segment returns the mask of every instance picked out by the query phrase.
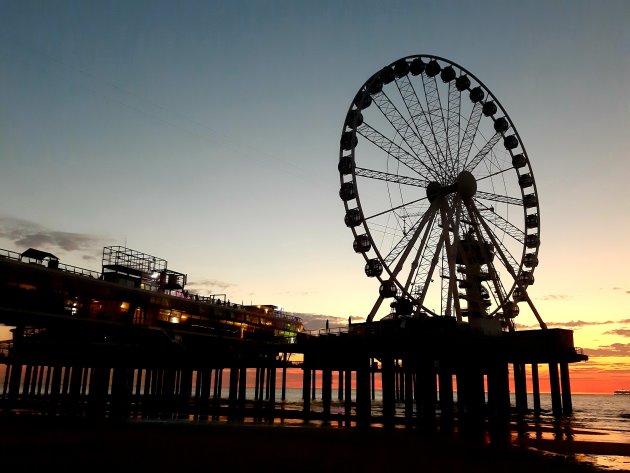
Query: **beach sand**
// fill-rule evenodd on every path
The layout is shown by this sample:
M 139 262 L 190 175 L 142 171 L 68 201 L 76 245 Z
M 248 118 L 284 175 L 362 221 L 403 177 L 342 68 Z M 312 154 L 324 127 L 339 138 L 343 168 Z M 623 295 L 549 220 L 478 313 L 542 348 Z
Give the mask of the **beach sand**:
M 362 472 L 485 472 L 535 473 L 590 472 L 598 471 L 590 465 L 576 462 L 567 442 L 563 443 L 560 456 L 545 454 L 526 447 L 497 448 L 470 444 L 461 440 L 421 436 L 417 431 L 299 426 L 173 422 L 89 422 L 81 419 L 35 418 L 0 418 L 0 463 L 5 471 L 16 472 L 54 471 L 71 472 L 185 472 L 239 472 Z M 610 452 L 616 448 L 629 454 L 627 445 L 611 446 L 594 442 L 571 442 L 579 452 Z M 553 449 L 552 441 L 531 441 L 531 447 Z

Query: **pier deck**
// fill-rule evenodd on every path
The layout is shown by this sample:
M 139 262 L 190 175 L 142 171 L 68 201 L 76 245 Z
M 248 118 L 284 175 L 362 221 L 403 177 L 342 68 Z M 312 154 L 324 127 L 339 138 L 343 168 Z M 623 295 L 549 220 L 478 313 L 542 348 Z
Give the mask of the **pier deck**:
M 173 329 L 146 328 L 98 321 L 73 320 L 4 308 L 0 310 L 0 322 L 24 324 L 14 331 L 14 340 L 3 348 L 0 363 L 0 409 L 6 412 L 38 412 L 46 414 L 122 418 L 184 418 L 271 423 L 286 419 L 358 425 L 404 426 L 426 430 L 451 430 L 457 426 L 506 426 L 512 414 L 527 411 L 526 366 L 530 366 L 535 412 L 540 412 L 538 367 L 545 364 L 549 370 L 554 415 L 561 416 L 572 413 L 569 364 L 587 359 L 575 349 L 570 330 L 554 329 L 484 334 L 449 319 L 391 320 L 349 326 L 347 330 L 323 331 L 317 335 L 301 334 L 294 343 L 248 340 Z M 302 406 L 289 412 L 281 405 L 287 385 L 287 370 L 298 371 L 302 389 Z M 54 336 L 43 338 L 25 336 L 23 327 L 34 325 Z M 383 393 L 378 412 L 374 410 L 375 391 Z M 516 410 L 510 405 L 510 384 L 514 387 Z M 330 410 L 334 399 L 343 402 L 344 409 Z M 322 402 L 314 407 L 316 381 Z

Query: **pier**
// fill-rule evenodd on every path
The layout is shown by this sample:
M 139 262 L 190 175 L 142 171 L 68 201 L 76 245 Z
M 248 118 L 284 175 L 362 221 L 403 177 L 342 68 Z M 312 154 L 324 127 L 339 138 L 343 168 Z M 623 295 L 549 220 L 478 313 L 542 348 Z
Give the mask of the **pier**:
M 44 344 L 32 344 L 20 326 L 14 330 L 14 340 L 1 348 L 0 409 L 3 413 L 126 419 L 188 419 L 201 421 L 271 423 L 291 421 L 327 423 L 351 427 L 403 427 L 429 432 L 472 431 L 505 432 L 511 419 L 532 409 L 536 415 L 541 412 L 538 370 L 542 364 L 549 369 L 553 415 L 560 417 L 572 414 L 569 365 L 587 358 L 574 349 L 572 331 L 557 329 L 525 331 L 487 335 L 447 318 L 419 320 L 405 319 L 356 324 L 343 329 L 323 330 L 316 334 L 301 334 L 294 343 L 264 342 L 173 331 L 169 336 L 160 330 L 121 325 L 117 327 L 88 322 L 66 323 L 63 338 Z M 286 409 L 283 402 L 287 386 L 287 369 L 300 374 L 303 402 L 299 408 Z M 52 317 L 47 324 L 45 314 L 32 315 L 1 309 L 0 320 L 36 317 L 40 329 L 59 327 L 59 321 Z M 528 406 L 525 380 L 528 369 L 532 380 L 533 406 Z M 514 386 L 515 407 L 510 402 L 510 384 Z M 382 402 L 374 403 L 376 389 L 382 392 Z M 290 363 L 287 353 L 302 360 Z M 112 340 L 108 343 L 81 340 L 88 339 Z M 334 400 L 344 408 L 331 410 Z

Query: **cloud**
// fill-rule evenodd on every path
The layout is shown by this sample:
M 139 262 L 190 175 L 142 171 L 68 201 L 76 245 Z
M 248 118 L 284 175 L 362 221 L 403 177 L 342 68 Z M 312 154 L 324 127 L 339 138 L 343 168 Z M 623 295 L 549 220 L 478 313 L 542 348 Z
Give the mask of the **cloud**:
M 566 322 L 550 322 L 546 325 L 561 328 L 559 327 L 573 328 L 578 328 L 588 326 L 593 326 L 614 324 L 623 323 L 627 323 L 627 319 L 622 320 L 618 320 L 598 321 L 588 321 L 578 320 Z
M 0 217 L 0 238 L 6 239 L 10 241 L 18 247 L 26 249 L 32 247 L 37 249 L 46 250 L 52 253 L 58 250 L 69 251 L 83 251 L 94 253 L 94 248 L 98 247 L 100 253 L 100 248 L 106 240 L 102 237 L 87 234 L 67 232 L 52 230 L 36 223 L 20 219 L 9 217 Z
M 210 294 L 215 294 L 218 292 L 227 290 L 228 288 L 235 287 L 236 284 L 219 280 L 211 279 L 205 279 L 207 280 L 193 281 L 195 282 L 190 281 L 187 283 L 187 287 L 194 288 L 197 290 L 206 290 Z
M 540 328 L 538 324 L 534 325 L 526 325 L 515 322 L 515 329 L 518 330 L 526 330 L 534 328 Z
M 615 329 L 617 330 L 613 330 L 605 332 L 604 333 L 604 334 L 615 335 L 617 335 L 625 337 L 630 337 L 630 329 Z
M 571 369 L 575 372 L 578 371 L 583 373 L 587 372 L 593 376 L 604 375 L 609 379 L 616 376 L 623 376 L 626 380 L 630 374 L 629 363 L 622 357 L 620 361 L 611 362 L 611 357 L 605 356 L 590 356 L 588 362 L 584 364 L 580 363 L 573 364 Z
M 630 343 L 613 343 L 613 344 L 592 349 L 590 348 L 584 348 L 585 353 L 590 356 L 608 356 L 621 357 L 630 356 Z
M 612 323 L 612 321 L 606 321 L 602 322 L 594 321 L 573 320 L 566 322 L 549 322 L 548 326 L 558 327 L 577 328 L 588 326 L 604 325 Z
M 612 324 L 630 324 L 630 319 L 622 319 L 620 320 L 596 321 L 589 321 L 577 320 L 565 322 L 557 322 L 549 321 L 545 324 L 550 328 L 579 328 L 587 326 L 609 325 Z M 539 324 L 531 325 L 522 325 L 517 323 L 516 326 L 517 329 L 526 329 L 539 328 Z
M 542 300 L 551 301 L 562 301 L 566 300 L 570 298 L 570 296 L 563 294 L 550 294 L 545 296 L 544 297 L 543 295 Z
M 343 328 L 348 326 L 348 319 L 346 318 L 325 315 L 321 314 L 301 313 L 293 313 L 290 315 L 294 315 L 302 319 L 306 330 L 317 330 L 324 329 L 328 320 L 329 323 L 329 328 Z M 356 317 L 352 316 L 352 323 L 360 323 L 365 321 L 365 318 L 361 317 Z
M 305 296 L 312 296 L 315 294 L 308 291 L 280 291 L 282 292 L 277 292 L 271 293 L 275 296 L 285 296 L 289 295 L 294 296 L 292 295 Z

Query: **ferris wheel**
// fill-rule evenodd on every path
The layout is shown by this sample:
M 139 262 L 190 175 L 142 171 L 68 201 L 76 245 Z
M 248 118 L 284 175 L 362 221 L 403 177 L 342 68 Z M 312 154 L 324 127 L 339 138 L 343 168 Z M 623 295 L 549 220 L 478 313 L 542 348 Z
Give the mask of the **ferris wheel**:
M 344 222 L 354 235 L 353 249 L 365 258 L 365 275 L 379 281 L 378 297 L 368 317 L 371 322 L 385 301 L 391 299 L 391 313 L 406 316 L 450 316 L 462 320 L 498 319 L 505 329 L 513 330 L 520 302 L 528 303 L 541 327 L 545 325 L 528 295 L 527 288 L 534 283 L 534 272 L 537 266 L 540 241 L 540 220 L 539 199 L 533 172 L 523 143 L 512 121 L 501 104 L 478 78 L 454 62 L 433 55 L 416 55 L 402 58 L 384 67 L 369 78 L 357 92 L 346 115 L 341 136 L 339 164 L 341 198 L 345 208 Z

